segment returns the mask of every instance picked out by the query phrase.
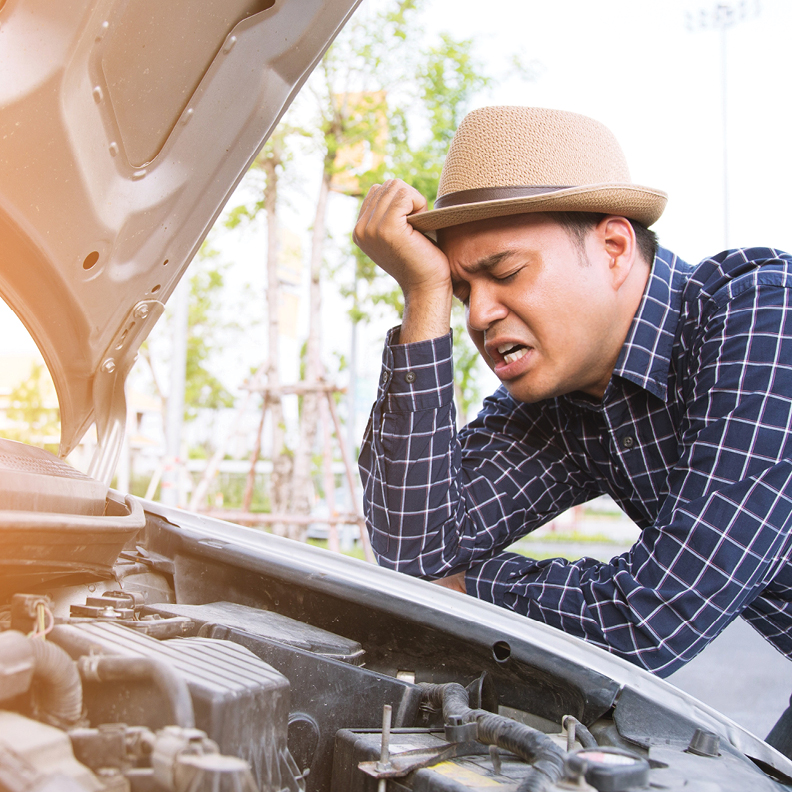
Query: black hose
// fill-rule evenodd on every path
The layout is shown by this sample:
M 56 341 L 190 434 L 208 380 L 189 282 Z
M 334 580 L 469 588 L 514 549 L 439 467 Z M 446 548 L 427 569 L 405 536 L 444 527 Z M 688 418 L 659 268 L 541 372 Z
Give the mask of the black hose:
M 575 737 L 584 748 L 597 748 L 599 745 L 596 739 L 587 727 L 578 720 L 572 716 L 564 716 L 562 723 L 563 728 L 569 730 L 570 726 L 573 726 L 575 731 Z
M 524 779 L 517 792 L 538 792 L 564 776 L 565 752 L 555 744 L 552 739 L 542 732 L 508 718 L 494 714 L 477 711 L 478 740 L 485 744 L 492 744 L 509 751 L 530 764 L 533 771 Z
M 75 663 L 66 651 L 49 641 L 39 638 L 30 638 L 28 642 L 34 658 L 35 666 L 33 674 L 34 681 L 38 683 L 34 689 L 36 704 L 45 720 L 53 725 L 68 727 L 76 725 L 82 717 L 83 700 L 81 679 Z
M 436 709 L 442 707 L 444 722 L 448 723 L 450 717 L 460 718 L 464 722 L 477 721 L 477 741 L 508 750 L 531 765 L 530 770 L 519 786 L 517 792 L 542 792 L 564 775 L 566 753 L 554 743 L 552 739 L 542 732 L 508 718 L 481 710 L 473 710 L 468 707 L 468 691 L 462 686 L 455 683 L 440 684 L 422 683 L 420 687 L 425 702 Z
M 444 723 L 448 723 L 452 717 L 458 717 L 467 722 L 474 720 L 474 710 L 469 708 L 469 691 L 463 686 L 456 683 L 437 684 L 427 683 L 419 683 L 421 689 L 424 702 L 433 708 L 442 710 Z
M 169 703 L 174 725 L 186 728 L 193 728 L 195 723 L 192 699 L 186 682 L 166 663 L 151 657 L 103 656 L 90 655 L 81 657 L 78 664 L 80 674 L 85 681 L 110 682 L 148 680 L 154 682 L 162 695 Z

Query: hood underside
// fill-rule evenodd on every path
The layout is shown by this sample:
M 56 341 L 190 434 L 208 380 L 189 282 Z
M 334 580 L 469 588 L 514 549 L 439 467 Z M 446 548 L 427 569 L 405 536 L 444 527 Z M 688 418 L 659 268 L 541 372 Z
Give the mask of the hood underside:
M 303 82 L 360 0 L 8 0 L 0 2 L 0 293 L 24 323 L 43 353 L 57 389 L 61 412 L 61 455 L 69 454 L 95 419 L 104 456 L 91 472 L 100 479 L 111 474 L 122 436 L 125 410 L 124 381 L 139 348 L 224 205 Z

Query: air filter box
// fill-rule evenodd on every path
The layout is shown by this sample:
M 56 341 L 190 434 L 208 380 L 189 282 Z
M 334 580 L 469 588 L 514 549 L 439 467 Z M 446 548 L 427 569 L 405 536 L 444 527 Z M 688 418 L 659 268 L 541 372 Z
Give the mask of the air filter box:
M 76 658 L 92 651 L 113 655 L 150 657 L 166 663 L 187 683 L 193 703 L 196 727 L 206 732 L 219 746 L 221 752 L 240 757 L 250 762 L 259 787 L 263 789 L 280 789 L 288 786 L 286 779 L 290 762 L 287 746 L 289 706 L 289 681 L 284 676 L 243 647 L 227 641 L 199 638 L 183 638 L 159 641 L 146 635 L 112 623 L 90 622 L 56 627 L 51 637 Z M 156 687 L 148 681 L 85 683 L 84 694 L 91 726 L 107 723 L 120 723 L 158 729 L 168 724 L 169 709 Z

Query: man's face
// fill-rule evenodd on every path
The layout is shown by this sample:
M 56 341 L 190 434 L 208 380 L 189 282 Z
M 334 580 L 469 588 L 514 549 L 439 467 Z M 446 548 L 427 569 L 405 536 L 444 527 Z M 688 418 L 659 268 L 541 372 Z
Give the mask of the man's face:
M 613 285 L 608 251 L 597 226 L 587 235 L 583 249 L 564 228 L 543 214 L 526 214 L 513 217 L 490 219 L 444 229 L 438 234 L 440 247 L 449 259 L 455 295 L 465 304 L 468 330 L 483 358 L 515 399 L 528 403 L 578 390 L 602 398 L 624 339 L 623 323 L 618 318 L 616 290 Z

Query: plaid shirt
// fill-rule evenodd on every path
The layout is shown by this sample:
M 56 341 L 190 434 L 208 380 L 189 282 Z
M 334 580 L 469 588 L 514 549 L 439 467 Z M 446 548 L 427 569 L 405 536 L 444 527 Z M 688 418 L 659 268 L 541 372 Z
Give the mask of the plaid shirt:
M 431 580 L 465 570 L 468 593 L 574 634 L 665 677 L 695 656 L 740 614 L 783 653 L 792 654 L 792 257 L 770 248 L 723 252 L 693 268 L 662 248 L 602 401 L 576 393 L 532 404 L 517 403 L 502 387 L 486 400 L 478 418 L 456 433 L 450 336 L 407 345 L 395 344 L 397 330 L 391 331 L 384 353 L 381 383 L 359 458 L 371 544 L 382 565 Z M 565 510 L 607 492 L 642 530 L 632 550 L 605 563 L 590 559 L 537 561 L 506 551 L 512 543 Z

